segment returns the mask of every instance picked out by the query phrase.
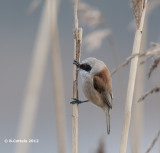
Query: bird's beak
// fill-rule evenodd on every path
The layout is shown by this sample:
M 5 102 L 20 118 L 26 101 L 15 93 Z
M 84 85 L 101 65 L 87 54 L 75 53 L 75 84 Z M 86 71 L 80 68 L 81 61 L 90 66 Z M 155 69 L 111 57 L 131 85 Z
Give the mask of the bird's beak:
M 81 65 L 77 60 L 73 60 L 73 65 L 74 63 L 77 67 L 78 72 L 80 69 L 80 65 Z

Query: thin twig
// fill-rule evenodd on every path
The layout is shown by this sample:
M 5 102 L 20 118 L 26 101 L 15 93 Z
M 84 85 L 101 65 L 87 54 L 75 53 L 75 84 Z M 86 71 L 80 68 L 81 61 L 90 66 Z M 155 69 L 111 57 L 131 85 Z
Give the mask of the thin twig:
M 150 146 L 147 150 L 146 153 L 149 153 L 152 149 L 160 136 L 160 130 L 159 130 L 157 135 L 156 136 L 153 140 Z
M 156 92 L 160 92 L 160 86 L 156 86 L 158 87 L 155 87 L 147 92 L 139 98 L 137 102 L 140 102 L 146 99 L 147 96 L 155 92 L 156 94 Z

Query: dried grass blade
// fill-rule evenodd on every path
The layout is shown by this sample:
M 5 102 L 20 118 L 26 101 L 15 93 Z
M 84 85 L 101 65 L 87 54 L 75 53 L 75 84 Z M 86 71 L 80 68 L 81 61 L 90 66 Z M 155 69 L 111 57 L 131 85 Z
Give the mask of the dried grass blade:
M 157 135 L 156 136 L 153 140 L 150 146 L 147 150 L 146 153 L 149 153 L 152 149 L 160 136 L 160 130 L 159 130 Z
M 137 102 L 140 102 L 146 99 L 147 96 L 155 92 L 155 93 L 160 91 L 160 86 L 156 87 L 150 90 L 140 97 Z
M 155 59 L 151 67 L 150 68 L 148 75 L 148 77 L 149 79 L 152 73 L 154 69 L 155 71 L 155 67 L 156 69 L 157 67 L 160 62 L 160 57 L 156 59 Z

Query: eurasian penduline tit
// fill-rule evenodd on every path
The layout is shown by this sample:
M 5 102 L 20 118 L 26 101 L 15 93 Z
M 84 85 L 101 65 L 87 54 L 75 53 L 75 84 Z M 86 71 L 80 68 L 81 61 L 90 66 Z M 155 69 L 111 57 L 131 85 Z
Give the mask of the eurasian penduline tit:
M 107 127 L 107 132 L 109 135 L 110 131 L 110 112 L 109 114 L 110 109 L 112 109 L 113 94 L 112 93 L 112 82 L 111 78 L 110 73 L 107 67 L 104 63 L 104 62 L 92 57 L 90 57 L 84 60 L 80 63 L 78 61 L 74 60 L 73 64 L 77 65 L 77 70 L 79 70 L 82 81 L 82 87 L 85 97 L 89 100 L 83 101 L 81 101 L 77 99 L 73 99 L 75 100 L 71 102 L 72 104 L 77 103 L 81 103 L 89 101 L 103 109 L 104 112 L 106 117 Z

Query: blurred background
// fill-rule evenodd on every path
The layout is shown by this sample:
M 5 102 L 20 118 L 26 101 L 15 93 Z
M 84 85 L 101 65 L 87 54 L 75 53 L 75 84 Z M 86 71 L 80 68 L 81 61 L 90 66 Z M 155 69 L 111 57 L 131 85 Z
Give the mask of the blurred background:
M 0 80 L 0 151 L 4 153 L 15 153 L 16 143 L 5 143 L 4 139 L 16 139 L 18 134 L 19 127 L 24 111 L 26 93 L 28 90 L 28 84 L 33 64 L 35 46 L 37 45 L 39 29 L 42 19 L 44 11 L 45 0 L 39 1 L 36 8 L 31 8 L 32 0 L 1 0 L 0 5 Z M 114 0 L 110 1 L 98 0 L 84 0 L 87 4 L 101 11 L 104 19 L 104 24 L 99 26 L 90 28 L 85 24 L 79 20 L 79 26 L 83 28 L 83 38 L 93 30 L 109 28 L 112 32 L 112 37 L 114 41 L 114 48 L 110 43 L 108 38 L 103 39 L 101 47 L 92 51 L 87 51 L 87 47 L 83 44 L 81 56 L 81 60 L 90 57 L 95 57 L 103 61 L 107 66 L 111 72 L 129 56 L 131 55 L 133 44 L 135 30 L 132 24 L 133 16 L 129 1 L 120 1 Z M 90 103 L 79 105 L 79 153 L 95 153 L 101 138 L 105 139 L 106 151 L 109 153 L 118 152 L 119 150 L 124 111 L 124 107 L 128 81 L 129 69 L 129 64 L 119 72 L 112 76 L 113 91 L 114 97 L 114 106 L 111 112 L 111 133 L 107 136 L 105 117 L 101 109 L 96 107 Z M 38 143 L 30 144 L 29 153 L 54 153 L 58 152 L 55 106 L 55 93 L 53 89 L 54 83 L 52 74 L 51 47 L 48 48 L 45 55 L 46 59 L 43 66 L 40 63 L 39 67 L 44 67 L 44 73 L 41 84 L 38 88 L 39 97 L 35 106 L 30 105 L 27 115 L 33 119 L 32 133 L 30 139 L 39 139 Z M 59 3 L 59 9 L 57 15 L 57 24 L 59 36 L 59 46 L 61 55 L 63 87 L 65 98 L 65 111 L 67 138 L 67 149 L 68 153 L 72 151 L 72 106 L 70 103 L 72 96 L 73 66 L 73 54 L 74 46 L 73 35 L 74 27 L 73 2 L 70 0 L 61 0 Z M 160 94 L 156 93 L 148 97 L 143 103 L 142 121 L 141 138 L 141 152 L 145 152 L 150 145 L 160 129 Z M 146 48 L 150 47 L 150 42 L 160 42 L 160 1 L 149 15 L 147 25 Z M 149 70 L 150 62 L 147 62 L 143 78 L 145 86 L 144 93 L 156 85 L 160 85 L 160 68 L 157 68 L 153 73 L 150 79 L 147 79 L 147 73 Z M 131 124 L 129 139 L 128 144 L 127 153 L 132 152 L 132 134 L 135 129 Z M 155 145 L 152 152 L 156 153 L 160 152 L 160 140 Z M 81 100 L 85 99 L 80 86 L 81 82 L 79 80 L 79 96 Z M 41 44 L 47 40 L 51 43 L 49 38 L 42 37 Z M 35 107 L 34 116 L 30 116 L 30 110 Z M 33 82 L 38 81 L 38 75 L 36 78 Z M 27 122 L 26 127 L 27 130 Z

